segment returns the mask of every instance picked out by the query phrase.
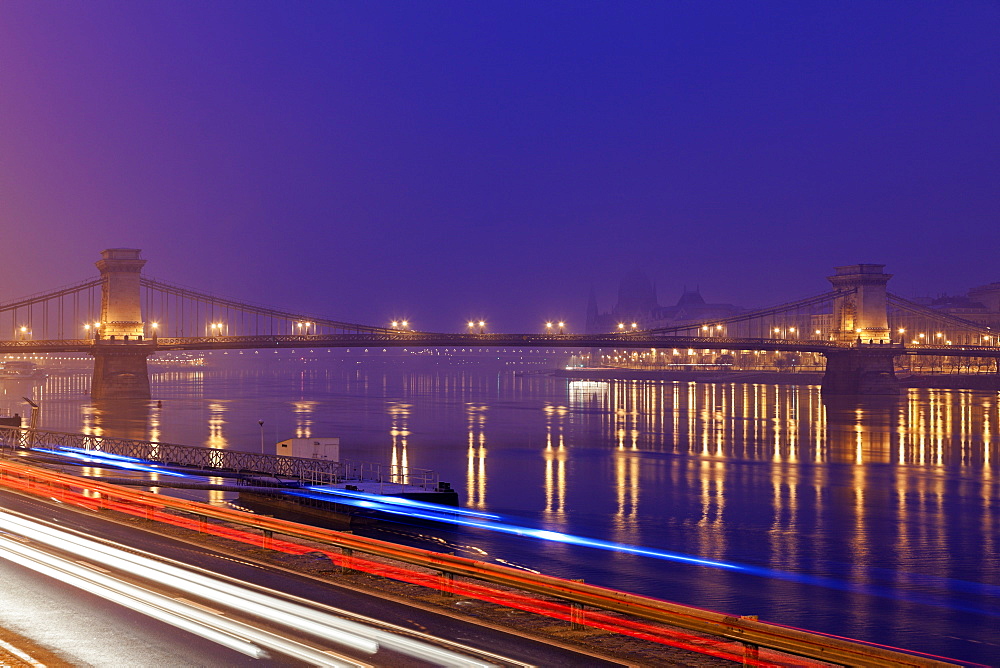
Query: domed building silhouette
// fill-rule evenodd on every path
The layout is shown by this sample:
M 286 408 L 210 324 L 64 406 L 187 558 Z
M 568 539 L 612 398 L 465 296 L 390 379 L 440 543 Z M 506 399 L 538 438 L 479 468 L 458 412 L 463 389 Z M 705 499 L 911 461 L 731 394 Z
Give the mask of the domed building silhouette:
M 685 287 L 677 303 L 672 306 L 659 306 L 655 286 L 643 271 L 630 271 L 623 276 L 619 284 L 617 302 L 610 312 L 600 313 L 595 293 L 592 287 L 588 300 L 586 326 L 588 333 L 604 333 L 617 331 L 619 323 L 625 323 L 628 328 L 634 322 L 642 330 L 674 327 L 687 324 L 717 321 L 740 313 L 744 310 L 729 303 L 707 303 L 697 288 L 690 290 Z

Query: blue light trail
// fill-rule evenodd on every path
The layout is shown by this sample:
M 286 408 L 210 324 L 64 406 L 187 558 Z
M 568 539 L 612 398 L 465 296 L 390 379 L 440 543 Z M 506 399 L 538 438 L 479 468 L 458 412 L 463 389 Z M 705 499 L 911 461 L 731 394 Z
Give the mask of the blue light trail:
M 100 456 L 107 453 L 96 453 L 92 451 L 73 452 L 68 449 L 51 449 L 34 447 L 34 451 L 47 453 L 80 460 L 92 464 L 146 472 L 169 476 L 182 477 L 191 477 L 184 474 L 166 470 L 153 466 L 147 466 L 127 461 L 122 461 L 115 456 L 109 457 Z
M 275 488 L 273 492 L 351 506 L 393 515 L 479 529 L 523 537 L 712 568 L 838 590 L 995 616 L 1000 616 L 1000 611 L 942 601 L 928 594 L 901 594 L 894 590 L 870 584 L 851 582 L 830 577 L 780 571 L 752 565 L 701 558 L 697 556 L 618 543 L 518 525 L 494 520 L 503 520 L 502 516 L 493 514 L 409 499 L 335 488 L 314 486 L 303 489 L 289 489 Z M 145 460 L 74 448 L 47 449 L 34 448 L 40 451 L 78 459 L 103 466 L 123 468 L 185 478 L 197 477 L 136 463 Z M 980 593 L 993 588 L 979 583 L 961 582 L 947 588 Z

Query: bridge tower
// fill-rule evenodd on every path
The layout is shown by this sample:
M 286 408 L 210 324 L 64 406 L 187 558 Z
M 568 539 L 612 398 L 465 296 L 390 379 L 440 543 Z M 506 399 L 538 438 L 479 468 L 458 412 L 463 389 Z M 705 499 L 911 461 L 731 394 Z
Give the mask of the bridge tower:
M 834 305 L 834 340 L 843 344 L 851 344 L 859 339 L 865 343 L 888 344 L 891 339 L 888 325 L 886 284 L 893 275 L 884 273 L 882 264 L 857 264 L 835 268 L 835 275 L 827 278 L 835 289 L 848 293 L 837 298 Z
M 894 359 L 901 351 L 892 345 L 888 321 L 886 284 L 893 275 L 884 273 L 882 264 L 857 264 L 835 268 L 835 275 L 828 277 L 834 288 L 845 293 L 835 299 L 833 338 L 842 348 L 825 352 L 826 366 L 822 385 L 824 395 L 834 396 L 843 395 L 851 396 L 898 395 L 900 386 L 894 372 Z
M 155 344 L 145 342 L 141 308 L 140 274 L 145 262 L 140 256 L 140 249 L 115 248 L 105 250 L 96 265 L 102 276 L 102 293 L 101 322 L 94 343 L 93 354 L 95 361 L 91 392 L 92 399 L 150 399 L 150 390 L 147 357 L 154 352 Z

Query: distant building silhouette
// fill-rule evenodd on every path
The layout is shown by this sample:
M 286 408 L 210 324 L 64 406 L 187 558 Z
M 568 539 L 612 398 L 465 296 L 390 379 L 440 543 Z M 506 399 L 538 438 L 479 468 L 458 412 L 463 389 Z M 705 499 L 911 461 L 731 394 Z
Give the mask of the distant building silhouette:
M 685 287 L 678 302 L 672 306 L 659 306 L 656 287 L 642 271 L 631 271 L 621 278 L 616 303 L 610 312 L 600 313 L 595 293 L 592 287 L 588 299 L 586 325 L 588 334 L 616 331 L 620 322 L 630 328 L 632 323 L 636 323 L 639 329 L 667 328 L 692 323 L 712 322 L 738 314 L 744 310 L 732 304 L 707 303 L 697 288 L 690 290 Z
M 1000 281 L 985 285 L 971 288 L 966 295 L 953 296 L 943 295 L 936 298 L 923 301 L 930 307 L 959 317 L 996 330 L 1000 330 Z

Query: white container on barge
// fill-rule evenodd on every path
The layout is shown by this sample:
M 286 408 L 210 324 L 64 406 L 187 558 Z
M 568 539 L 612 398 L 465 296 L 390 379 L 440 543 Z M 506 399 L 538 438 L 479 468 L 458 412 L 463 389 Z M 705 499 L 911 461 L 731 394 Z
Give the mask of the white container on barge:
M 329 437 L 327 438 L 292 438 L 276 443 L 276 454 L 280 455 L 313 459 L 339 461 L 340 455 L 340 437 Z

